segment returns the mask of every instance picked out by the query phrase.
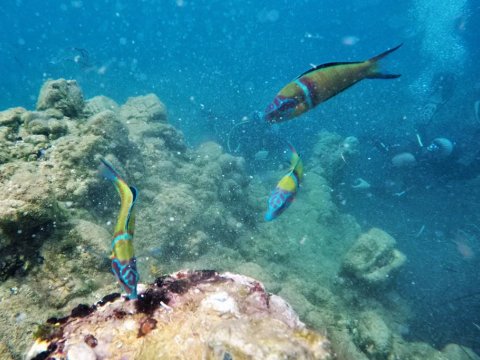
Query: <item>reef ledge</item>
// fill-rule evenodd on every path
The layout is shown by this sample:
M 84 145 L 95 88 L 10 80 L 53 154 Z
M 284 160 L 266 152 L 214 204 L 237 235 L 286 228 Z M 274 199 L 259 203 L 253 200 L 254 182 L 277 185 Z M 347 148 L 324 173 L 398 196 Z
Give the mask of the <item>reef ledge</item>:
M 266 292 L 263 284 L 252 278 L 227 272 L 221 273 L 210 270 L 193 271 L 184 270 L 157 279 L 152 285 L 139 285 L 139 299 L 130 301 L 116 293 L 108 295 L 94 305 L 80 305 L 73 309 L 70 315 L 63 318 L 50 318 L 36 333 L 37 339 L 26 355 L 26 359 L 124 359 L 145 359 L 164 358 L 187 359 L 243 359 L 284 358 L 307 359 L 332 359 L 329 342 L 326 337 L 307 328 L 287 302 L 280 297 Z

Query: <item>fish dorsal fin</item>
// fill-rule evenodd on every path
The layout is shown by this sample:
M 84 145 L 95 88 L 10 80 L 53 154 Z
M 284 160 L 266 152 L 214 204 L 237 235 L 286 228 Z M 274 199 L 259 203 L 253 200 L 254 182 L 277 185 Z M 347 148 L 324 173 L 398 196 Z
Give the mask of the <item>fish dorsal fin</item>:
M 360 62 L 330 62 L 332 63 L 327 63 L 318 65 L 308 70 L 296 77 L 296 79 L 297 79 L 309 73 L 317 70 L 340 65 L 357 64 L 362 63 Z

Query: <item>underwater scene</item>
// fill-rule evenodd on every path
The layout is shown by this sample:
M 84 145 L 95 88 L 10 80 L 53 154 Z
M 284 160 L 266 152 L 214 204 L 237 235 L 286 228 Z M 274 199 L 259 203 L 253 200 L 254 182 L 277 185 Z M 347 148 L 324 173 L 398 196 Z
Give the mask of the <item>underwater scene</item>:
M 480 3 L 475 0 L 254 1 L 212 0 L 69 0 L 59 1 L 11 0 L 0 5 L 0 359 L 211 359 L 480 360 L 480 104 Z

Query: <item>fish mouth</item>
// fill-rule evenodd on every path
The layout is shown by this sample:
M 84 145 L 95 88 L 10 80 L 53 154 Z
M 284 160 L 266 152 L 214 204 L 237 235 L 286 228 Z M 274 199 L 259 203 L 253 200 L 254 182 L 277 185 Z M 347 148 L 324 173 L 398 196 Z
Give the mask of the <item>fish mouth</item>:
M 267 212 L 264 217 L 264 220 L 268 222 L 274 220 L 275 218 L 275 217 L 274 213 L 268 212 Z
M 278 111 L 275 109 L 271 109 L 271 106 L 270 106 L 265 109 L 264 114 L 263 116 L 266 121 L 272 123 L 270 122 L 274 122 L 278 115 Z
M 264 119 L 269 123 L 278 123 L 283 121 L 283 116 L 280 115 L 277 110 L 272 110 L 274 111 L 266 112 L 265 111 Z
M 295 116 L 292 116 L 293 112 L 285 112 L 278 109 L 273 109 L 269 110 L 268 107 L 264 112 L 264 117 L 265 121 L 271 124 L 284 122 L 294 117 Z

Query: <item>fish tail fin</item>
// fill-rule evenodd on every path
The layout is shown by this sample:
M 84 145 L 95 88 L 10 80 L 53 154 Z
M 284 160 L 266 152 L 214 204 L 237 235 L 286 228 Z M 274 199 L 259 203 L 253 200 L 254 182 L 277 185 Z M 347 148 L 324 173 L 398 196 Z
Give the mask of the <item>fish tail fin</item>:
M 102 158 L 100 159 L 101 163 L 99 167 L 99 174 L 105 178 L 113 182 L 115 182 L 118 180 L 123 180 L 114 168 L 112 164 L 106 160 L 106 159 Z
M 370 65 L 370 71 L 366 78 L 373 79 L 393 79 L 397 78 L 401 76 L 400 74 L 392 74 L 384 73 L 380 71 L 379 61 L 398 49 L 404 44 L 402 43 L 395 47 L 373 57 L 367 61 Z
M 301 180 L 303 177 L 303 163 L 301 158 L 298 153 L 294 147 L 289 141 L 286 142 L 292 153 L 292 155 L 290 161 L 291 167 L 291 171 L 295 173 L 296 174 L 298 179 Z
M 286 143 L 292 153 L 292 154 L 297 155 L 298 155 L 297 151 L 296 150 L 292 144 L 288 141 L 286 141 Z
M 374 63 L 379 61 L 398 49 L 404 44 L 402 43 L 401 43 L 395 47 L 388 50 L 380 54 L 375 56 L 368 60 L 369 62 Z
M 291 152 L 290 161 L 291 170 L 293 170 L 295 168 L 296 164 L 298 161 L 299 157 L 298 153 L 294 147 L 291 143 L 285 140 L 286 143 Z

